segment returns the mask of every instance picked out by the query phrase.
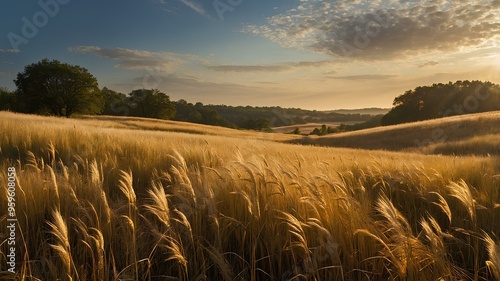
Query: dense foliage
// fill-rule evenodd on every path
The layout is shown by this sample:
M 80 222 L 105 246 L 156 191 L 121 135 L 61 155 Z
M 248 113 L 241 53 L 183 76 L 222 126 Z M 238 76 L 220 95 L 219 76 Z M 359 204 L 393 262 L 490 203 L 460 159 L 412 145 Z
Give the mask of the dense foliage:
M 243 128 L 246 128 L 245 124 L 253 122 L 252 120 L 264 119 L 268 120 L 271 127 L 286 126 L 290 125 L 303 124 L 314 122 L 318 123 L 325 122 L 363 121 L 369 120 L 370 115 L 364 114 L 342 114 L 335 112 L 329 112 L 313 110 L 308 110 L 297 108 L 283 108 L 278 106 L 268 107 L 237 106 L 215 105 L 206 105 L 207 108 L 215 110 L 220 114 L 222 118 Z
M 440 83 L 429 86 L 418 87 L 413 90 L 409 90 L 404 94 L 395 98 L 392 110 L 382 118 L 382 125 L 390 125 L 402 123 L 418 121 L 449 116 L 489 111 L 500 110 L 500 86 L 489 82 L 473 81 L 456 81 L 458 82 L 445 84 Z
M 15 102 L 15 97 L 14 93 L 11 92 L 4 88 L 0 88 L 0 110 L 11 110 L 14 108 Z
M 97 79 L 83 67 L 71 65 L 54 60 L 50 61 L 45 58 L 43 61 L 26 66 L 23 72 L 19 73 L 14 81 L 17 87 L 16 96 L 17 103 L 16 106 L 17 111 L 28 113 L 48 114 L 68 117 L 76 113 L 95 114 L 102 112 L 103 100 L 102 96 L 98 86 Z
M 176 110 L 174 105 L 170 101 L 169 96 L 163 93 L 156 89 L 146 90 L 148 89 L 139 89 L 131 92 L 130 95 L 130 99 L 132 108 L 131 112 L 133 116 L 162 119 L 171 119 L 175 116 Z

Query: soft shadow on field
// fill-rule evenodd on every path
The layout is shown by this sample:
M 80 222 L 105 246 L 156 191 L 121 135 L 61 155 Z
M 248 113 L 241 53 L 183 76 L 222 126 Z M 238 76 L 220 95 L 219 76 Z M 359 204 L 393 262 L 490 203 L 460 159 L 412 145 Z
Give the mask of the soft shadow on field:
M 500 155 L 500 112 L 490 112 L 444 118 L 440 119 L 383 127 L 319 137 L 315 136 L 305 136 L 300 139 L 288 141 L 289 143 L 363 149 L 414 152 L 428 154 L 463 155 Z

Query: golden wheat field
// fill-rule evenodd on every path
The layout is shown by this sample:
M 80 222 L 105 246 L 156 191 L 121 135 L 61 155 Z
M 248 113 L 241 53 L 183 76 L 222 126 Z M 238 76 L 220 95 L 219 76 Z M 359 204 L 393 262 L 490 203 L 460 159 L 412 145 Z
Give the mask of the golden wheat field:
M 15 169 L 15 209 L 17 222 L 15 235 L 16 271 L 12 274 L 7 267 L 10 252 L 7 208 L 10 195 L 7 188 L 1 189 L 0 279 L 33 280 L 378 280 L 500 280 L 500 161 L 497 155 L 431 155 L 435 150 L 389 151 L 288 144 L 302 136 L 258 133 L 182 123 L 134 118 L 109 117 L 66 119 L 0 112 L 0 181 L 5 187 L 10 178 L 8 171 Z M 485 141 L 476 135 L 477 146 L 494 141 L 493 135 L 484 135 Z M 363 138 L 363 133 L 357 133 L 356 138 Z M 444 146 L 446 142 L 431 144 Z

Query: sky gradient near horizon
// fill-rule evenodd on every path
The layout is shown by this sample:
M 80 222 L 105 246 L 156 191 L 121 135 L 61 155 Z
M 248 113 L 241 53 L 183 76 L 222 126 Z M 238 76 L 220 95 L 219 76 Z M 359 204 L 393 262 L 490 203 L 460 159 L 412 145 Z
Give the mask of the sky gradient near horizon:
M 157 88 L 176 100 L 211 104 L 296 107 L 321 110 L 345 108 L 390 107 L 394 98 L 415 87 L 459 80 L 485 80 L 500 84 L 500 0 L 428 0 L 422 1 L 400 0 L 377 0 L 371 1 L 349 0 L 132 0 L 85 1 L 67 0 L 10 1 L 2 3 L 0 33 L 0 85 L 13 90 L 15 76 L 27 65 L 48 58 L 85 67 L 98 79 L 99 85 L 124 93 L 140 88 Z

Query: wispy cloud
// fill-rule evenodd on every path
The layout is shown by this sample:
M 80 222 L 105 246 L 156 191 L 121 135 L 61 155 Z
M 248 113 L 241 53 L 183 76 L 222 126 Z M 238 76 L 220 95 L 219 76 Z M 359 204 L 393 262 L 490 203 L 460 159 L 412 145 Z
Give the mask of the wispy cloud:
M 116 68 L 135 70 L 151 70 L 166 73 L 172 73 L 180 67 L 190 61 L 203 61 L 203 59 L 193 55 L 187 54 L 179 54 L 167 52 L 153 52 L 141 50 L 137 50 L 122 48 L 113 48 L 111 49 L 101 48 L 97 46 L 76 46 L 68 49 L 70 52 L 86 54 L 91 54 L 117 61 Z
M 500 0 L 471 0 L 457 1 L 453 0 L 405 1 L 386 0 L 366 1 L 339 0 L 333 1 L 307 0 L 309 1 L 300 1 L 300 5 L 286 12 L 268 18 L 267 23 L 262 25 L 247 25 L 242 31 L 264 37 L 285 47 L 304 49 L 341 58 L 349 57 L 361 60 L 385 60 L 398 59 L 433 52 L 454 52 L 469 47 L 479 48 L 500 38 Z
M 207 12 L 203 6 L 203 5 L 198 2 L 194 0 L 178 0 L 176 1 L 180 2 L 186 6 L 193 10 L 199 14 L 203 15 L 207 15 Z M 162 10 L 166 11 L 170 13 L 175 13 L 179 10 L 170 3 L 170 1 L 166 0 L 157 0 L 154 2 L 161 4 L 162 6 Z
M 21 52 L 17 49 L 0 49 L 0 53 L 18 53 Z
M 218 82 L 208 81 L 194 76 L 174 73 L 156 77 L 159 89 L 170 95 L 172 100 L 184 99 L 190 101 L 200 101 L 204 103 L 219 104 L 248 105 L 248 104 L 269 105 L 279 105 L 280 103 L 276 101 L 283 98 L 286 93 L 280 93 L 274 92 L 275 96 L 269 94 L 267 90 L 268 86 L 263 87 L 246 85 L 230 82 Z M 118 90 L 126 92 L 138 85 L 142 85 L 144 78 L 140 75 L 128 83 L 112 85 Z
M 214 66 L 207 66 L 208 69 L 216 71 L 225 72 L 278 72 L 287 71 L 291 69 L 291 67 L 290 66 L 280 65 L 216 65 Z
M 324 66 L 333 64 L 331 63 L 333 62 L 324 60 L 325 61 L 310 61 L 292 62 L 280 64 L 268 65 L 211 65 L 207 66 L 208 69 L 216 71 L 225 72 L 278 72 L 291 71 L 299 69 L 307 68 L 311 68 Z
M 434 66 L 439 65 L 439 62 L 433 61 L 429 61 L 418 65 L 418 68 L 423 68 L 430 67 Z
M 188 7 L 200 14 L 207 14 L 206 10 L 204 9 L 202 5 L 195 1 L 191 0 L 179 0 Z
M 383 80 L 392 79 L 398 77 L 398 75 L 350 75 L 348 76 L 329 76 L 328 78 L 334 79 L 345 80 L 359 81 L 366 80 Z

